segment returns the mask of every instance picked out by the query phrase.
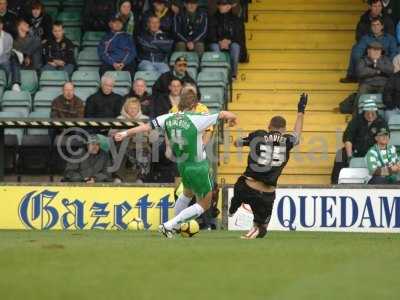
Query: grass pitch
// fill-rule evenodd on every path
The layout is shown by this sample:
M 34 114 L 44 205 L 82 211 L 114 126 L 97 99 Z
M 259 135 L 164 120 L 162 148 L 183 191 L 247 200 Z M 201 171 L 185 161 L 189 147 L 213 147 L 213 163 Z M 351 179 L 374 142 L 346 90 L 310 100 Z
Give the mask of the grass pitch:
M 238 239 L 239 232 L 203 232 L 191 239 L 178 238 L 174 240 L 161 239 L 156 232 L 76 231 L 72 232 L 42 231 L 0 231 L 0 300 L 86 299 L 133 299 L 137 300 L 157 299 L 214 299 L 218 300 L 253 299 L 276 299 L 280 300 L 299 299 L 375 299 L 400 299 L 400 235 L 379 234 L 271 232 L 266 239 L 247 241 Z

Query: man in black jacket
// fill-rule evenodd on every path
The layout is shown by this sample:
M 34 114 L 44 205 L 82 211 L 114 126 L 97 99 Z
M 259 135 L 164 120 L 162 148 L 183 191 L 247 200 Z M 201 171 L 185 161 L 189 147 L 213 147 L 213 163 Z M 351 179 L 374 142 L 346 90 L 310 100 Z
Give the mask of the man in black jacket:
M 113 92 L 113 89 L 115 81 L 113 77 L 106 75 L 104 75 L 101 80 L 101 88 L 94 94 L 87 99 L 85 107 L 85 118 L 117 118 L 120 114 L 123 104 L 123 97 Z
M 359 42 L 361 38 L 365 35 L 372 33 L 371 30 L 371 20 L 379 17 L 383 19 L 385 33 L 391 34 L 391 35 L 395 36 L 395 29 L 394 24 L 391 17 L 384 13 L 383 10 L 382 0 L 372 0 L 369 5 L 369 9 L 361 16 L 356 29 L 356 41 Z
M 357 66 L 357 75 L 360 81 L 359 92 L 360 94 L 371 93 L 382 93 L 385 85 L 388 79 L 393 73 L 394 66 L 391 60 L 387 57 L 382 54 L 383 50 L 383 46 L 378 42 L 372 42 L 368 45 L 367 56 L 361 59 Z
M 195 51 L 200 57 L 204 52 L 205 47 L 204 42 L 206 37 L 208 26 L 208 21 L 207 12 L 198 10 L 198 0 L 185 0 L 184 3 L 185 9 L 174 17 L 174 28 L 176 44 L 175 51 Z
M 210 47 L 211 51 L 229 51 L 230 55 L 232 71 L 232 77 L 235 79 L 237 75 L 238 63 L 243 49 L 244 39 L 244 25 L 242 20 L 237 16 L 232 13 L 232 4 L 231 0 L 218 0 L 218 12 L 210 18 L 209 22 L 208 39 L 210 43 Z
M 384 88 L 383 97 L 383 104 L 384 102 L 386 108 L 385 111 L 385 117 L 386 121 L 389 121 L 390 117 L 394 115 L 399 115 L 400 113 L 400 72 L 396 72 L 393 76 L 389 78 Z
M 154 105 L 152 96 L 147 93 L 147 86 L 145 80 L 139 78 L 134 81 L 134 82 L 132 86 L 132 90 L 126 95 L 124 97 L 124 102 L 129 98 L 134 97 L 139 99 L 141 106 L 142 113 L 147 116 L 151 118 L 155 117 L 154 116 Z
M 71 76 L 75 68 L 76 64 L 74 56 L 74 47 L 73 43 L 69 39 L 65 37 L 64 32 L 63 24 L 59 22 L 55 22 L 53 26 L 52 34 L 53 33 L 52 38 L 45 43 L 42 48 L 44 60 L 45 60 L 43 70 L 64 70 Z
M 188 74 L 187 69 L 187 60 L 185 56 L 180 56 L 175 60 L 174 69 L 161 75 L 154 84 L 152 88 L 152 95 L 157 96 L 163 94 L 169 94 L 169 86 L 172 80 L 176 79 L 180 80 L 182 84 L 189 83 L 197 87 L 196 83 L 192 77 Z M 198 93 L 198 88 L 197 91 Z

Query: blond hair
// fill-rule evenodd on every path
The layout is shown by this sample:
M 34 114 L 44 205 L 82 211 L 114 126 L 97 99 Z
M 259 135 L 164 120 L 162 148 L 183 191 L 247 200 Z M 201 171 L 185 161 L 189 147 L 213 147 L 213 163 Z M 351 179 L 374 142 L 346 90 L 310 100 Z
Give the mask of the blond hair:
M 188 111 L 192 110 L 196 103 L 197 97 L 197 93 L 191 89 L 188 89 L 183 92 L 180 97 L 180 101 L 178 105 L 179 112 L 180 111 Z
M 140 114 L 141 110 L 141 105 L 140 100 L 136 97 L 131 97 L 127 98 L 123 106 L 122 110 L 125 112 L 129 111 L 128 110 L 129 105 L 135 104 L 133 105 L 138 105 L 138 110 Z

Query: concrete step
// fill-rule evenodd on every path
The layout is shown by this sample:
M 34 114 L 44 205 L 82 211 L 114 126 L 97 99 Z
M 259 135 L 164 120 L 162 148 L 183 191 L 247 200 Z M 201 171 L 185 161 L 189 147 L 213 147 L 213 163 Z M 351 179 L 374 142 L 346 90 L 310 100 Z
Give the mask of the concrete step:
M 246 29 L 251 30 L 325 30 L 350 30 L 353 32 L 360 17 L 359 12 L 326 12 L 322 13 L 317 11 L 304 11 L 300 12 L 296 11 L 288 11 L 284 12 L 278 11 L 263 11 L 259 12 L 250 12 L 249 15 L 248 23 L 246 23 Z
M 232 102 L 228 103 L 228 108 L 234 110 L 250 111 L 255 110 L 285 111 L 290 110 L 294 111 L 297 110 L 297 105 L 299 97 L 299 93 L 291 92 L 268 92 L 246 91 L 244 92 L 234 91 Z M 340 102 L 348 96 L 348 92 L 335 92 L 327 93 L 316 92 L 309 94 L 309 99 L 307 109 L 309 111 L 331 111 L 337 107 Z
M 343 77 L 343 72 L 339 71 L 322 71 L 300 70 L 240 70 L 238 73 L 238 80 L 234 83 L 258 83 L 256 82 L 262 83 L 266 82 L 271 83 L 283 83 L 287 82 L 294 83 L 334 83 L 334 82 L 338 83 L 341 77 Z
M 344 50 L 249 50 L 250 59 L 249 63 L 239 64 L 239 70 L 256 70 L 260 69 L 265 70 L 273 69 L 292 70 L 340 70 L 344 73 L 347 68 L 349 57 L 349 50 Z
M 246 131 L 252 131 L 264 126 L 274 115 L 283 115 L 287 122 L 287 128 L 293 128 L 298 113 L 294 111 L 287 111 L 282 114 L 278 111 L 274 112 L 268 111 L 238 111 L 232 110 L 238 117 L 238 122 L 237 126 L 231 128 L 231 130 Z M 342 132 L 345 128 L 348 116 L 340 114 L 336 114 L 328 112 L 309 112 L 305 114 L 304 127 L 304 131 L 311 132 Z
M 318 0 L 306 1 L 298 0 L 280 1 L 258 0 L 253 0 L 249 7 L 250 12 L 257 11 L 313 11 L 324 12 L 328 11 L 343 12 L 357 12 L 361 13 L 367 9 L 367 5 L 360 0 L 357 1 L 355 0 L 348 1 L 344 0 L 337 1 L 329 0 Z
M 248 49 L 285 49 L 308 50 L 350 50 L 354 42 L 354 32 L 348 31 L 343 31 L 333 30 L 335 31 L 317 30 L 310 31 L 302 30 L 277 30 L 273 31 L 269 30 L 248 30 L 246 34 L 247 44 Z

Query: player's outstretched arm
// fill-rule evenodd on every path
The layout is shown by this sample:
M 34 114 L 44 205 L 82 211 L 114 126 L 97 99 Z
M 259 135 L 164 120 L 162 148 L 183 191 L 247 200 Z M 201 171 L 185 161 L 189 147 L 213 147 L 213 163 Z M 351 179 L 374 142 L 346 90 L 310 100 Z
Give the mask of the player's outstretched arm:
M 135 134 L 143 132 L 148 132 L 152 130 L 152 128 L 150 124 L 148 123 L 143 123 L 138 126 L 125 131 L 120 132 L 116 134 L 115 133 L 114 140 L 118 142 L 119 142 L 123 140 L 128 137 L 132 136 Z
M 229 127 L 234 127 L 237 123 L 237 117 L 234 113 L 227 111 L 221 111 L 219 114 L 219 119 L 227 120 L 229 125 Z
M 300 98 L 298 104 L 298 112 L 297 117 L 294 128 L 294 132 L 297 136 L 299 139 L 303 128 L 304 115 L 307 104 L 308 98 L 308 94 L 304 93 L 300 95 Z

